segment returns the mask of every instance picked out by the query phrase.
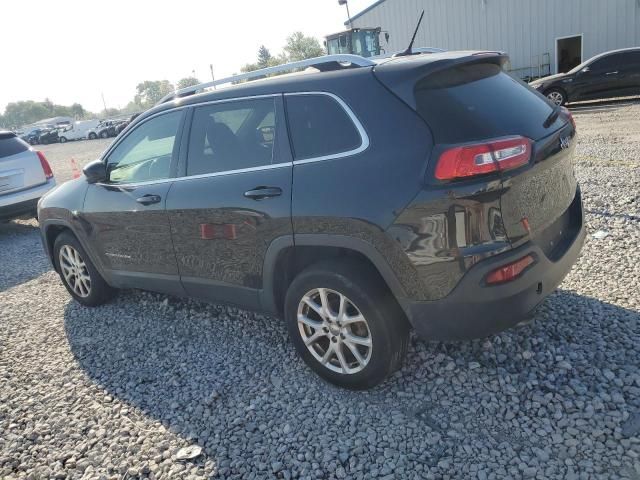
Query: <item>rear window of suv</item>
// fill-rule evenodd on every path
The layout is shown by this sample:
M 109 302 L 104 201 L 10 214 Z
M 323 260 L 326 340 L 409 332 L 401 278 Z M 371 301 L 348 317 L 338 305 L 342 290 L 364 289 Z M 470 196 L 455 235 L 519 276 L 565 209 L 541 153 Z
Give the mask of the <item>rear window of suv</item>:
M 28 150 L 31 147 L 25 142 L 12 133 L 0 132 L 0 158 L 11 156 Z
M 286 96 L 286 104 L 288 120 L 295 160 L 314 159 L 349 152 L 359 148 L 363 141 L 354 123 L 341 105 L 333 98 L 327 95 L 317 94 L 292 94 Z
M 419 81 L 414 89 L 418 113 L 423 117 L 432 130 L 437 143 L 450 144 L 515 135 L 522 135 L 535 140 L 544 137 L 559 127 L 554 123 L 546 130 L 543 125 L 552 110 L 551 105 L 539 94 L 522 82 L 510 76 L 499 65 L 488 63 L 462 65 L 431 74 Z

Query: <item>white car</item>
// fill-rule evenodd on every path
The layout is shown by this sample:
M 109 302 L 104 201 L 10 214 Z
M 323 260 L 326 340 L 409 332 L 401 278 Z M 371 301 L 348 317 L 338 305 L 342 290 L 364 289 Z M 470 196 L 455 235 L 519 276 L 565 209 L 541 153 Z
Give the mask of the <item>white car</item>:
M 62 143 L 72 140 L 77 140 L 84 139 L 88 138 L 88 133 L 93 129 L 99 124 L 99 120 L 89 120 L 85 121 L 77 121 L 61 130 L 59 134 L 59 141 Z
M 43 153 L 32 149 L 29 144 L 17 137 L 15 133 L 6 131 L 0 131 L 0 221 L 7 221 L 15 218 L 36 216 L 38 200 L 56 185 L 55 179 L 51 168 Z

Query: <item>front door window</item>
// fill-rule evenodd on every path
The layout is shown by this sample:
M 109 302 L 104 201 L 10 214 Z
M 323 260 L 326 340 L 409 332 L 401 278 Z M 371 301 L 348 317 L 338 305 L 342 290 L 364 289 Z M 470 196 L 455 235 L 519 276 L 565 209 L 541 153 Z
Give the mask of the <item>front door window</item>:
M 122 141 L 116 147 L 109 155 L 107 161 L 107 169 L 110 183 L 135 183 L 169 178 L 171 161 L 176 144 L 175 140 L 177 135 L 180 122 L 182 115 L 182 111 L 176 111 L 160 115 L 145 122 L 135 129 Z

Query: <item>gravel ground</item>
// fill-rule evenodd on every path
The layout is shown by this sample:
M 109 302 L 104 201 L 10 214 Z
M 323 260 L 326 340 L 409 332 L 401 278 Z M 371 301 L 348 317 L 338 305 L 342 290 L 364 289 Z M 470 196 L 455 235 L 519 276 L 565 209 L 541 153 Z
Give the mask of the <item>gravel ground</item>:
M 135 291 L 122 292 L 112 304 L 91 310 L 72 302 L 43 255 L 34 222 L 15 222 L 0 229 L 0 478 L 103 478 L 107 479 L 174 478 L 458 478 L 623 478 L 640 479 L 640 253 L 640 104 L 577 111 L 576 117 L 580 135 L 576 169 L 583 188 L 589 235 L 580 260 L 558 291 L 539 309 L 534 324 L 477 341 L 461 343 L 430 343 L 414 340 L 403 369 L 377 389 L 357 393 L 339 390 L 321 381 L 298 360 L 281 321 L 245 311 Z M 70 174 L 62 148 L 73 149 L 80 164 L 92 159 L 106 144 L 84 142 L 45 148 L 59 177 Z M 180 449 L 187 446 L 202 447 L 196 459 L 180 460 Z M 609 235 L 598 240 L 591 235 L 599 230 Z

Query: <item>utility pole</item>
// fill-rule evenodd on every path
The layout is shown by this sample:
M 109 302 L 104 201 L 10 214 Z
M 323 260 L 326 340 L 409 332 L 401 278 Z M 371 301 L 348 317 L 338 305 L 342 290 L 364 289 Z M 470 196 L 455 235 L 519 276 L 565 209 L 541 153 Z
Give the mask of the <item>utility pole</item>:
M 211 73 L 212 81 L 215 81 L 214 73 L 213 68 L 213 64 L 210 64 L 210 69 Z M 215 85 L 214 84 L 214 89 L 216 89 Z
M 350 29 L 353 28 L 352 21 L 350 15 L 348 3 L 348 0 L 338 0 L 339 5 L 345 5 L 346 7 L 348 18 L 349 23 L 349 27 Z
M 101 95 L 103 103 L 105 114 L 107 110 L 107 108 L 103 92 L 102 91 Z

